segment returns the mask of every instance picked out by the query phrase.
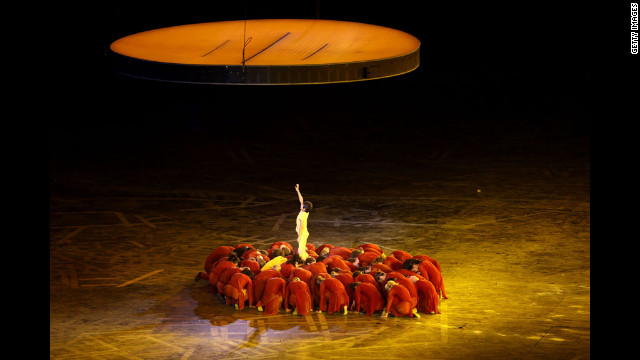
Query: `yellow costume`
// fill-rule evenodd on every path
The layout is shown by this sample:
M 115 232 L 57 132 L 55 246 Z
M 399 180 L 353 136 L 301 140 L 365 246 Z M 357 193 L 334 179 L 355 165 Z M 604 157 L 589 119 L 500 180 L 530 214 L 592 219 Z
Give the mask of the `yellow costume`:
M 307 222 L 309 213 L 301 210 L 297 217 L 296 222 L 296 231 L 298 234 L 298 253 L 303 260 L 307 260 L 308 254 L 306 251 L 307 238 L 309 237 L 309 233 L 307 227 Z
M 271 269 L 275 266 L 277 265 L 278 266 L 277 270 L 280 271 L 280 265 L 284 263 L 288 260 L 286 257 L 280 256 L 276 256 L 276 257 L 272 259 L 264 265 L 261 269 L 261 271 L 268 270 L 266 269 Z

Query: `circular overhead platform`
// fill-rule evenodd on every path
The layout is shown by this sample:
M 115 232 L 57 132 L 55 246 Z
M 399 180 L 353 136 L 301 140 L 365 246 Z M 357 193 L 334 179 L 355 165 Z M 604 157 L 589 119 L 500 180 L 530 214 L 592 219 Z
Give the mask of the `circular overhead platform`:
M 416 37 L 401 31 L 376 25 L 342 21 L 299 19 L 264 19 L 227 21 L 184 25 L 151 30 L 127 36 L 114 41 L 110 46 L 115 71 L 128 76 L 162 81 L 213 84 L 314 84 L 358 81 L 388 77 L 410 72 L 418 67 L 420 42 Z

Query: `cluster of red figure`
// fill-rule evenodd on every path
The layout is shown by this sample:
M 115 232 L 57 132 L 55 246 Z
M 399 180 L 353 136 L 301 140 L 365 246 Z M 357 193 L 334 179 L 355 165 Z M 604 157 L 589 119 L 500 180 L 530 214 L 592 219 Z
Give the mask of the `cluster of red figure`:
M 249 244 L 241 244 L 234 246 L 221 246 L 213 250 L 206 259 L 203 272 L 198 273 L 195 280 L 208 280 L 212 293 L 225 300 L 228 306 L 234 305 L 237 310 L 243 310 L 246 305 L 270 315 L 278 314 L 283 307 L 285 311 L 295 310 L 293 314 L 308 315 L 313 311 L 332 313 L 340 312 L 346 315 L 349 310 L 358 312 L 363 311 L 369 316 L 379 311 L 386 318 L 389 313 L 395 316 L 421 317 L 418 313 L 439 314 L 438 302 L 446 296 L 440 266 L 436 260 L 426 255 L 412 255 L 405 251 L 397 250 L 386 256 L 379 246 L 369 243 L 352 248 L 323 244 L 317 248 L 312 244 L 306 243 L 308 257 L 304 262 L 288 242 L 274 242 L 267 250 L 259 250 Z

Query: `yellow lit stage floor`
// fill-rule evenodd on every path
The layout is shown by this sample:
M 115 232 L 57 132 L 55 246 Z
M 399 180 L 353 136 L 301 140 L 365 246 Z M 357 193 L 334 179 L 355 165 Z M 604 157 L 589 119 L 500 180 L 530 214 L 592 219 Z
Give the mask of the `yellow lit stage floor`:
M 312 114 L 291 114 L 290 125 L 266 132 L 244 132 L 242 136 L 200 136 L 187 132 L 133 151 L 127 147 L 77 163 L 67 158 L 53 158 L 52 167 L 50 250 L 50 353 L 52 359 L 369 359 L 373 358 L 396 359 L 590 359 L 590 193 L 588 142 L 578 138 L 561 141 L 543 126 L 493 139 L 492 130 L 452 124 L 418 128 L 398 124 L 395 133 L 382 126 L 373 115 L 343 114 L 328 124 Z M 352 246 L 367 242 L 379 244 L 387 253 L 396 249 L 431 255 L 441 263 L 448 299 L 441 302 L 439 315 L 423 315 L 421 319 L 367 317 L 361 314 L 264 315 L 253 309 L 234 311 L 209 294 L 208 284 L 193 282 L 208 253 L 217 246 L 245 242 L 260 248 L 277 241 L 294 241 L 297 199 L 293 187 L 295 182 L 316 207 L 309 220 L 310 243 Z

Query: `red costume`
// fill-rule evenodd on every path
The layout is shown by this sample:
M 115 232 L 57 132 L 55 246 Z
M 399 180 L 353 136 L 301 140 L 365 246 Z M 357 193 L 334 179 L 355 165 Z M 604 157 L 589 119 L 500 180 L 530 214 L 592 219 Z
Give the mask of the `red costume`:
M 217 285 L 218 279 L 221 273 L 226 269 L 230 267 L 236 267 L 237 265 L 229 260 L 219 259 L 214 266 L 212 270 L 208 275 L 208 279 L 211 286 L 211 294 L 217 294 Z
M 371 262 L 377 259 L 380 255 L 380 254 L 374 252 L 366 251 L 356 257 L 359 261 L 359 267 L 365 267 L 371 265 Z
M 426 255 L 415 255 L 413 258 L 421 260 L 427 260 L 431 262 L 440 272 L 442 271 L 440 266 L 438 262 L 434 259 Z
M 253 278 L 253 293 L 256 299 L 261 299 L 266 285 L 267 280 L 271 278 L 278 277 L 282 277 L 281 273 L 274 269 L 265 269 Z
M 354 282 L 360 282 L 373 284 L 378 290 L 382 293 L 380 286 L 380 285 L 371 274 L 367 274 L 363 273 L 358 275 L 354 278 Z
M 224 287 L 224 293 L 226 296 L 226 304 L 229 305 L 237 303 L 238 305 L 238 310 L 243 310 L 245 301 L 249 300 L 249 304 L 253 304 L 253 291 L 252 280 L 246 275 L 242 273 L 235 273 Z
M 319 306 L 320 298 L 320 286 L 317 282 L 317 277 L 321 276 L 325 279 L 330 278 L 330 275 L 327 273 L 317 273 L 319 274 L 314 274 L 311 278 L 309 282 L 309 285 L 311 294 L 312 302 L 314 306 Z
M 216 284 L 216 289 L 218 294 L 223 294 L 224 292 L 224 287 L 230 280 L 233 275 L 242 271 L 242 269 L 234 266 L 235 267 L 229 267 L 224 270 L 220 275 Z
M 388 266 L 383 264 L 384 263 L 380 263 L 372 265 L 371 266 L 370 273 L 375 273 L 377 269 L 378 269 L 386 273 L 393 271 L 393 269 Z
M 370 243 L 365 243 L 367 244 L 363 244 L 356 247 L 357 248 L 361 249 L 366 252 L 368 251 L 378 253 L 376 254 L 381 255 L 383 252 L 381 248 L 377 245 Z
M 204 265 L 204 269 L 207 274 L 210 273 L 213 264 L 219 259 L 223 258 L 227 258 L 228 256 L 235 247 L 229 246 L 220 246 L 212 251 L 206 259 Z
M 359 312 L 362 307 L 366 312 L 366 316 L 371 316 L 375 311 L 379 311 L 383 310 L 385 303 L 381 293 L 375 285 L 366 282 L 362 282 L 361 284 L 356 287 L 354 293 L 356 305 L 355 306 L 355 311 Z
M 353 288 L 349 285 L 354 282 L 353 275 L 350 273 L 343 272 L 338 274 L 334 276 L 333 277 L 341 282 L 345 288 L 347 292 L 349 300 L 349 305 L 351 305 L 354 299 L 354 292 Z
M 412 258 L 412 254 L 411 256 L 408 252 L 401 250 L 394 250 L 390 255 L 390 257 L 393 257 L 399 260 L 403 263 L 407 260 Z
M 387 294 L 387 299 L 386 310 L 387 314 L 390 313 L 396 316 L 406 316 L 413 317 L 413 309 L 411 296 L 407 288 L 401 285 L 393 285 Z
M 320 304 L 319 311 L 326 311 L 330 314 L 341 311 L 345 306 L 349 307 L 349 297 L 343 284 L 337 279 L 329 277 L 327 278 L 321 283 L 319 288 L 320 292 Z
M 418 292 L 416 287 L 414 283 L 408 278 L 404 276 L 400 276 L 392 277 L 388 275 L 387 274 L 386 280 L 392 280 L 399 284 L 400 285 L 404 286 L 409 291 L 412 301 L 412 307 L 417 307 L 418 303 Z
M 292 270 L 296 268 L 292 263 L 283 263 L 282 265 L 281 263 L 280 273 L 281 273 L 283 278 L 286 279 L 288 279 Z
M 323 244 L 316 249 L 316 253 L 320 255 L 321 254 L 322 254 L 323 249 L 328 248 L 330 251 L 333 247 L 334 249 L 334 246 L 330 244 Z
M 353 250 L 345 247 L 338 246 L 331 249 L 327 255 L 327 256 L 338 255 L 342 257 L 342 259 L 347 259 L 351 258 L 351 254 Z
M 427 280 L 417 280 L 414 284 L 418 292 L 418 310 L 428 314 L 433 313 L 439 314 L 438 306 L 439 298 L 438 294 L 435 289 L 435 288 L 431 282 Z
M 280 249 L 283 245 L 291 250 L 291 253 L 295 252 L 294 251 L 294 249 L 292 245 L 287 242 L 281 241 L 277 241 L 279 242 L 274 242 L 269 249 L 270 250 L 276 249 Z
M 283 278 L 275 277 L 267 280 L 264 291 L 261 298 L 256 302 L 256 306 L 264 307 L 264 314 L 269 315 L 277 315 L 279 310 L 282 306 L 283 301 L 285 298 L 285 294 L 286 282 Z
M 434 286 L 437 292 L 440 293 L 443 298 L 447 299 L 444 286 L 443 279 L 441 273 L 432 262 L 427 260 L 423 260 L 418 266 L 418 270 L 420 274 L 427 278 Z
M 338 268 L 342 270 L 346 270 L 351 271 L 350 268 L 345 261 L 341 259 L 341 257 L 334 255 L 333 256 L 329 256 L 323 259 L 322 263 L 326 264 L 329 271 L 330 271 L 335 268 Z
M 389 267 L 393 270 L 396 271 L 400 270 L 403 266 L 403 262 L 392 256 L 387 256 L 383 262 L 383 264 Z
M 315 262 L 315 263 L 308 265 L 303 266 L 303 268 L 307 268 L 311 273 L 315 275 L 321 273 L 327 273 L 327 267 L 324 263 L 320 262 Z
M 260 267 L 261 268 L 258 262 L 254 260 L 252 260 L 246 259 L 241 262 L 239 267 L 247 267 L 251 270 L 255 277 L 260 271 Z
M 304 316 L 309 315 L 313 307 L 312 299 L 309 287 L 309 285 L 303 281 L 292 281 L 286 286 L 285 295 L 285 310 L 289 310 L 289 305 L 296 309 L 297 313 Z
M 290 273 L 290 275 L 287 281 L 292 282 L 294 277 L 297 277 L 302 281 L 308 284 L 309 284 L 310 280 L 313 275 L 309 270 L 302 268 L 294 268 Z

